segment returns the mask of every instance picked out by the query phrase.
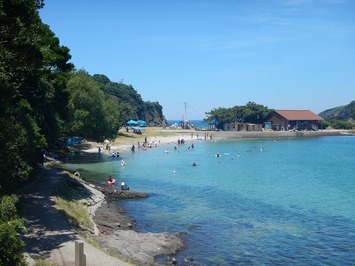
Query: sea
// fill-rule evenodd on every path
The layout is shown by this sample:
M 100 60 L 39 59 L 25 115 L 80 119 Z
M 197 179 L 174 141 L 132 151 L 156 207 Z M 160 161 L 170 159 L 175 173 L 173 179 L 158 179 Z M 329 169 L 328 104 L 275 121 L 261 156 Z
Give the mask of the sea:
M 190 120 L 188 121 L 194 128 L 201 129 L 203 130 L 208 128 L 208 123 L 203 121 L 204 120 L 200 120 L 196 119 L 194 120 Z M 182 120 L 167 120 L 169 126 L 170 125 L 174 125 L 172 124 L 181 125 Z
M 178 146 L 174 143 L 163 145 L 143 151 L 127 152 L 121 155 L 126 161 L 126 165 L 122 166 L 119 158 L 104 156 L 69 162 L 64 166 L 69 169 L 78 168 L 85 180 L 98 183 L 105 183 L 109 175 L 127 183 L 132 190 L 149 193 L 150 198 L 139 200 L 129 200 L 118 203 L 127 211 L 128 215 L 137 221 L 137 230 L 141 232 L 159 232 L 180 233 L 186 247 L 176 255 L 177 262 L 187 259 L 194 265 L 355 265 L 355 136 L 335 136 L 328 137 L 276 139 L 230 140 L 213 141 L 208 140 L 186 139 L 185 144 Z

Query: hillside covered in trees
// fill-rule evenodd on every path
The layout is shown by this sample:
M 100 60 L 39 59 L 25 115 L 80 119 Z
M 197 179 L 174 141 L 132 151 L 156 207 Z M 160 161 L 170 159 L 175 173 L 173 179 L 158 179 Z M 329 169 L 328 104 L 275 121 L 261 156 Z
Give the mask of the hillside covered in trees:
M 90 75 L 83 70 L 76 71 L 72 62 L 69 48 L 60 45 L 60 41 L 46 24 L 41 21 L 38 10 L 44 6 L 43 0 L 0 0 L 0 120 L 1 124 L 0 139 L 1 146 L 0 161 L 0 189 L 9 189 L 15 185 L 27 180 L 41 161 L 44 150 L 58 145 L 67 136 L 77 136 L 97 141 L 101 141 L 106 138 L 115 138 L 119 129 L 130 119 L 141 119 L 147 121 L 151 125 L 158 125 L 166 122 L 161 105 L 157 102 L 145 102 L 132 85 L 112 82 L 104 75 Z
M 23 222 L 16 213 L 15 205 L 18 200 L 16 196 L 7 196 L 16 189 L 34 176 L 43 161 L 43 155 L 47 149 L 63 148 L 64 139 L 70 136 L 77 136 L 100 142 L 106 138 L 115 138 L 119 130 L 128 119 L 140 119 L 145 120 L 151 125 L 157 125 L 166 122 L 161 105 L 156 102 L 144 102 L 136 90 L 130 85 L 111 82 L 105 75 L 96 75 L 92 76 L 83 70 L 77 71 L 71 61 L 70 48 L 60 45 L 60 40 L 51 30 L 49 26 L 43 23 L 37 10 L 44 7 L 44 0 L 0 0 L 0 139 L 0 265 L 22 265 L 22 253 L 23 243 L 18 237 L 17 230 L 23 226 Z
M 166 119 L 163 114 L 162 106 L 157 102 L 143 101 L 141 97 L 132 85 L 127 85 L 121 82 L 119 83 L 110 81 L 109 78 L 104 75 L 94 74 L 93 79 L 99 83 L 101 89 L 105 94 L 114 98 L 116 102 L 120 104 L 122 117 L 124 117 L 126 122 L 128 118 L 129 119 L 143 120 L 147 121 L 150 126 L 154 126 L 161 125 L 164 121 L 166 124 Z
M 332 119 L 342 120 L 347 121 L 351 120 L 355 121 L 355 101 L 353 101 L 347 105 L 339 106 L 334 108 L 328 109 L 320 113 L 319 115 L 325 119 L 331 120 Z
M 326 110 L 320 113 L 319 115 L 325 119 L 326 123 L 325 122 L 326 125 L 336 129 L 351 129 L 355 128 L 355 101 L 352 101 L 350 104 L 346 105 L 340 106 Z

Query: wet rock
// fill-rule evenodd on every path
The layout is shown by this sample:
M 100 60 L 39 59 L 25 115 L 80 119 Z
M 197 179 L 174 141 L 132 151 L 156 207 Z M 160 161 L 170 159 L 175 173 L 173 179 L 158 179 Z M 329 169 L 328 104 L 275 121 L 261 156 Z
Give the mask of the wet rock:
M 120 200 L 131 199 L 138 199 L 147 198 L 150 196 L 146 193 L 137 192 L 130 190 L 121 190 L 117 188 L 111 187 L 99 186 L 94 187 L 105 195 L 105 199 L 108 201 Z

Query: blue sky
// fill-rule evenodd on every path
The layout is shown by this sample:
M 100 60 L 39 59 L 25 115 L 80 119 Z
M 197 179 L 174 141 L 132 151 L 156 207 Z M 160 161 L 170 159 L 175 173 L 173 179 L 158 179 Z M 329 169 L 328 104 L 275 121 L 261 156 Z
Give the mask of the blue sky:
M 201 119 L 206 117 L 204 113 L 216 108 L 243 105 L 250 101 L 275 109 L 308 109 L 318 113 L 324 110 L 349 103 L 355 99 L 355 1 L 351 0 L 171 0 L 111 0 L 61 1 L 45 0 L 45 6 L 40 12 L 43 22 L 49 25 L 64 46 L 69 47 L 73 62 L 77 69 L 84 69 L 90 74 L 105 74 L 111 81 L 131 84 L 142 97 L 144 101 L 158 101 L 163 107 L 163 112 L 167 119 L 181 119 L 184 113 L 184 103 L 187 103 L 187 119 Z

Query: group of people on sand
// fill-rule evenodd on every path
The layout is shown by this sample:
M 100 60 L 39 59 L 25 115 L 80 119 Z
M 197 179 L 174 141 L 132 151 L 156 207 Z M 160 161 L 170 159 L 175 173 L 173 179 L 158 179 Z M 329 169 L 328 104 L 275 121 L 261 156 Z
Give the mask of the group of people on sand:
M 157 147 L 158 145 L 156 141 L 155 140 L 150 142 L 144 142 L 142 145 L 139 141 L 138 144 L 138 149 L 145 150 L 147 150 L 149 148 Z

